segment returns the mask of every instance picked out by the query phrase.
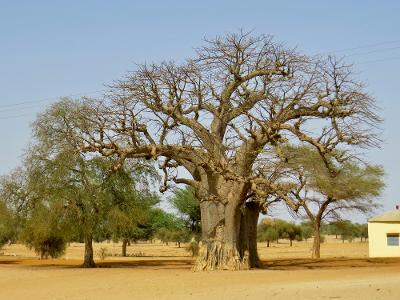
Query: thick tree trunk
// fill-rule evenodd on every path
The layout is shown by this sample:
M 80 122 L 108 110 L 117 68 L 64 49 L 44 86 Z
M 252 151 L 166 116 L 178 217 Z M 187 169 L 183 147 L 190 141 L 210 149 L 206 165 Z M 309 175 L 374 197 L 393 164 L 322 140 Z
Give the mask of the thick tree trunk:
M 202 239 L 199 245 L 199 254 L 193 270 L 236 270 L 249 269 L 250 265 L 248 251 L 241 255 L 239 248 L 240 244 L 239 241 L 241 214 L 240 208 L 231 202 L 226 204 L 216 201 L 204 201 L 200 203 L 201 212 L 202 234 Z
M 85 246 L 84 261 L 82 265 L 83 268 L 92 268 L 96 267 L 96 265 L 93 258 L 93 252 L 92 237 L 90 236 L 86 236 L 84 240 L 85 242 Z
M 270 241 L 267 241 L 267 247 L 270 247 Z
M 319 259 L 320 257 L 320 241 L 321 243 L 320 236 L 320 225 L 318 224 L 314 224 L 314 235 L 312 253 L 312 258 L 316 258 Z
M 291 248 L 293 244 L 293 240 L 291 239 L 290 239 L 290 246 Z
M 260 261 L 257 250 L 257 227 L 259 215 L 260 208 L 258 203 L 254 202 L 246 202 L 242 209 L 242 213 L 240 227 L 240 233 L 239 246 L 241 256 L 243 257 L 246 255 L 246 251 L 248 251 L 249 262 L 249 266 L 252 268 L 260 267 Z
M 232 203 L 225 204 L 215 201 L 205 201 L 201 203 L 202 239 L 200 243 L 199 255 L 193 270 L 242 270 L 260 266 L 260 262 L 257 251 L 257 227 L 259 212 L 259 207 L 257 203 L 247 203 L 241 207 L 230 204 Z
M 122 242 L 122 257 L 126 257 L 127 255 L 127 246 L 129 242 L 127 239 L 123 239 Z

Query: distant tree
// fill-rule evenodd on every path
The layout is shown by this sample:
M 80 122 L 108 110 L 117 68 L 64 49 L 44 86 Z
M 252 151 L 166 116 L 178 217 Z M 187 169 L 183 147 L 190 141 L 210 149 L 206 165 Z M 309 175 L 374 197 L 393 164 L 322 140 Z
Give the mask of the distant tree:
M 267 241 L 267 246 L 268 248 L 271 241 L 276 241 L 280 238 L 288 239 L 291 247 L 294 240 L 301 240 L 302 236 L 301 227 L 293 223 L 288 222 L 284 220 L 278 219 L 264 219 L 261 224 L 258 225 L 258 241 Z
M 155 232 L 154 236 L 162 241 L 168 245 L 169 242 L 175 242 L 180 248 L 180 243 L 184 242 L 188 242 L 190 239 L 190 231 L 185 225 L 183 220 L 172 214 L 164 211 L 160 209 L 158 210 L 153 219 L 154 232 Z
M 351 242 L 356 238 L 361 236 L 361 233 L 359 224 L 355 224 L 348 220 L 341 220 L 334 223 L 335 229 L 335 230 L 341 237 L 343 244 L 346 240 L 350 242 Z
M 300 241 L 302 238 L 302 236 L 301 227 L 293 223 L 286 222 L 288 223 L 284 224 L 282 235 L 282 237 L 289 239 L 290 243 L 290 247 L 292 247 L 293 241 L 296 240 Z
M 270 247 L 270 243 L 279 239 L 279 233 L 278 229 L 274 226 L 269 225 L 264 223 L 260 223 L 258 227 L 258 231 L 257 232 L 258 236 L 257 240 L 261 242 L 267 242 L 267 247 Z
M 323 220 L 330 220 L 340 219 L 342 213 L 353 211 L 365 213 L 370 212 L 378 206 L 373 202 L 374 198 L 379 196 L 384 186 L 382 179 L 383 175 L 383 170 L 381 166 L 363 165 L 349 159 L 345 159 L 343 163 L 331 156 L 327 156 L 325 162 L 317 151 L 307 147 L 297 147 L 289 146 L 281 149 L 284 156 L 288 167 L 292 169 L 292 174 L 297 177 L 297 183 L 291 193 L 296 206 L 301 206 L 313 225 L 314 235 L 312 258 L 320 258 L 320 245 L 321 225 Z
M 190 231 L 187 230 L 187 228 L 178 228 L 180 229 L 176 229 L 171 232 L 171 240 L 177 244 L 179 248 L 181 247 L 181 243 L 185 243 L 190 241 Z
M 168 199 L 170 203 L 178 212 L 180 216 L 183 220 L 187 228 L 198 238 L 201 231 L 201 224 L 200 203 L 196 197 L 195 197 L 193 188 L 189 187 L 183 189 L 176 189 L 173 196 Z
M 313 231 L 313 224 L 309 221 L 307 222 L 303 222 L 300 224 L 301 230 L 301 234 L 303 239 L 307 242 L 308 239 L 312 237 Z
M 341 220 L 335 220 L 321 226 L 321 230 L 324 234 L 331 235 L 335 235 L 335 239 L 338 239 L 339 234 L 340 236 L 339 228 Z
M 363 238 L 365 242 L 368 238 L 368 224 L 357 224 L 359 231 L 359 236 L 361 240 L 361 242 L 363 242 Z

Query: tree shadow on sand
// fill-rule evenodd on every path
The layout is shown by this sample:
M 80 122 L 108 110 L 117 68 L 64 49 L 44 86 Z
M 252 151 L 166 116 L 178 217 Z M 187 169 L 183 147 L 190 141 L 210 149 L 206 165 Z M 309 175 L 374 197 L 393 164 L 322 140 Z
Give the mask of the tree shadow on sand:
M 291 259 L 269 260 L 262 260 L 260 270 L 308 270 L 360 268 L 367 267 L 385 267 L 389 266 L 400 267 L 400 258 L 326 258 L 322 259 Z M 194 262 L 192 258 L 169 259 L 163 258 L 149 259 L 122 260 L 114 260 L 96 261 L 97 268 L 127 268 L 138 269 L 161 270 L 191 270 Z M 50 259 L 46 260 L 19 258 L 21 259 L 5 259 L 0 257 L 0 265 L 18 265 L 22 267 L 47 268 L 81 268 L 82 260 Z
M 155 270 L 162 269 L 185 269 L 190 270 L 193 264 L 193 259 L 164 259 L 160 259 L 126 260 L 112 260 L 96 261 L 97 268 L 124 268 L 147 269 L 151 269 Z M 4 259 L 0 258 L 0 265 L 18 265 L 23 267 L 46 268 L 81 268 L 82 260 L 49 259 L 44 260 L 34 259 Z
M 384 267 L 389 265 L 396 266 L 400 266 L 400 258 L 326 258 L 324 259 L 293 259 L 271 260 L 266 260 L 262 261 L 261 269 L 276 270 L 295 270 L 318 269 L 344 269 L 348 268 L 369 267 Z

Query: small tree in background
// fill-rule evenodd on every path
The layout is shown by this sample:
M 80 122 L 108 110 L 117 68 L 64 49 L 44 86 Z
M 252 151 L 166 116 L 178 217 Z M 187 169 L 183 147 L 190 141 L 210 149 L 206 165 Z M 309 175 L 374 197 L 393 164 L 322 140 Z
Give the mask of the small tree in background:
M 282 237 L 288 239 L 290 243 L 290 247 L 292 247 L 293 243 L 294 240 L 301 241 L 302 239 L 302 234 L 301 227 L 293 223 L 286 222 L 288 223 L 284 224 L 283 225 Z
M 268 226 L 267 224 L 261 223 L 260 225 L 259 223 L 257 234 L 257 240 L 260 242 L 267 242 L 267 247 L 270 247 L 270 243 L 279 239 L 279 232 L 276 227 L 272 226 Z
M 361 242 L 363 242 L 363 238 L 365 242 L 368 238 L 368 224 L 357 224 L 357 225 L 359 229 L 359 235 Z
M 336 226 L 336 231 L 341 237 L 341 239 L 343 243 L 347 240 L 347 241 L 352 242 L 356 237 L 360 237 L 360 232 L 358 224 L 353 224 L 351 221 L 347 220 L 341 220 L 334 223 L 335 228 Z
M 164 243 L 168 244 L 169 242 L 173 242 L 180 247 L 180 243 L 189 241 L 191 232 L 185 225 L 181 219 L 170 213 L 165 212 L 160 209 L 155 216 L 153 220 L 153 224 L 155 231 L 154 236 L 159 239 Z
M 170 203 L 177 211 L 181 218 L 184 222 L 186 226 L 198 239 L 201 231 L 201 224 L 200 203 L 194 195 L 194 191 L 192 187 L 187 187 L 184 189 L 176 189 L 174 195 L 168 199 Z
M 311 222 L 309 221 L 305 221 L 307 222 L 303 222 L 300 224 L 301 230 L 301 234 L 303 239 L 307 242 L 310 237 L 311 239 L 313 232 L 313 226 Z
M 302 234 L 301 227 L 293 223 L 284 220 L 278 219 L 264 219 L 261 224 L 258 225 L 258 241 L 267 241 L 267 246 L 268 248 L 271 241 L 276 241 L 280 238 L 288 239 L 291 247 L 294 240 L 302 240 Z

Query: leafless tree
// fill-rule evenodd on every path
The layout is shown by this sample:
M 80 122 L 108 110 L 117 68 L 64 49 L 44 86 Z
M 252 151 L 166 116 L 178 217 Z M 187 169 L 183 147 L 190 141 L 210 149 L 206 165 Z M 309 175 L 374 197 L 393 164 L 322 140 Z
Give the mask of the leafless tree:
M 170 62 L 138 66 L 136 70 L 114 84 L 112 90 L 101 100 L 82 99 L 74 110 L 67 100 L 51 109 L 48 115 L 48 126 L 43 130 L 53 130 L 53 136 L 72 142 L 81 151 L 96 152 L 106 156 L 118 155 L 121 159 L 139 157 L 158 160 L 165 177 L 163 190 L 171 183 L 191 185 L 194 189 L 197 197 L 201 201 L 202 239 L 199 257 L 195 266 L 195 270 L 230 269 L 245 269 L 256 265 L 255 231 L 261 200 L 273 195 L 291 204 L 284 185 L 275 180 L 274 171 L 268 176 L 258 168 L 274 164 L 269 160 L 269 153 L 282 143 L 289 141 L 309 144 L 316 148 L 322 157 L 343 145 L 368 146 L 376 144 L 377 140 L 372 128 L 380 120 L 374 112 L 374 100 L 363 90 L 363 86 L 354 80 L 350 68 L 334 58 L 323 59 L 305 56 L 276 42 L 269 36 L 253 36 L 247 33 L 240 32 L 207 40 L 204 47 L 198 49 L 195 57 L 181 64 Z M 191 176 L 180 176 L 183 167 Z

